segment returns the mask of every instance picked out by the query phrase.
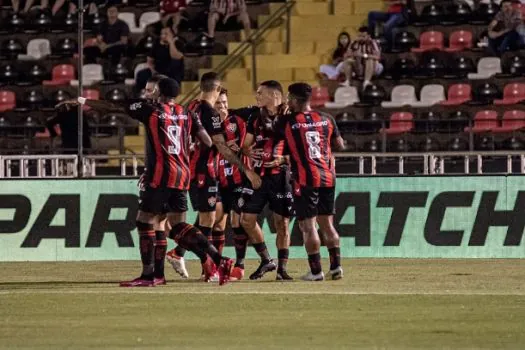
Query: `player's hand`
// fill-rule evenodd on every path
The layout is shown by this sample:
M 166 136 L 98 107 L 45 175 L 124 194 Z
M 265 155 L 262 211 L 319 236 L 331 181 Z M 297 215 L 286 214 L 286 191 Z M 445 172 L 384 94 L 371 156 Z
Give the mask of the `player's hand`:
M 253 170 L 249 169 L 247 170 L 246 171 L 246 175 L 251 184 L 253 189 L 258 189 L 261 187 L 262 183 L 262 181 L 259 175 L 256 174 Z
M 169 30 L 168 29 L 167 33 L 166 37 L 167 35 L 166 41 L 167 39 L 168 43 L 172 43 L 174 39 L 174 36 L 171 30 Z
M 238 153 L 240 151 L 240 147 L 237 144 L 235 140 L 231 140 L 226 143 L 229 148 L 234 152 Z
M 285 161 L 284 157 L 275 157 L 273 161 L 269 162 L 265 162 L 263 163 L 263 167 L 268 168 L 275 168 L 280 166 L 285 163 Z
M 242 150 L 243 154 L 249 158 L 254 159 L 260 159 L 260 156 L 258 156 L 257 150 L 254 149 L 254 145 L 251 146 L 245 149 L 243 146 Z
M 77 100 L 72 99 L 70 100 L 66 100 L 61 102 L 56 105 L 55 106 L 56 109 L 61 108 L 59 107 L 65 106 L 69 111 L 69 108 L 73 106 L 77 106 L 79 104 Z
M 140 177 L 138 182 L 137 185 L 140 191 L 143 191 L 145 188 L 145 174 L 143 173 Z

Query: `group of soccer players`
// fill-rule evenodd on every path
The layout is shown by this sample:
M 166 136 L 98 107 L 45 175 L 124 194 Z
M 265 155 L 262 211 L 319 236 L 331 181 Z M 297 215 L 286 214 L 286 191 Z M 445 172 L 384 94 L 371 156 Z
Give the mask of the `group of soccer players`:
M 119 110 L 144 124 L 147 136 L 146 151 L 146 169 L 141 179 L 139 207 L 136 224 L 140 239 L 140 251 L 143 268 L 140 277 L 120 284 L 125 287 L 165 285 L 164 264 L 165 257 L 183 278 L 189 278 L 183 258 L 188 249 L 200 258 L 202 266 L 202 280 L 224 283 L 243 279 L 246 250 L 249 241 L 262 260 L 259 266 L 249 279 L 258 279 L 268 272 L 277 270 L 277 280 L 293 280 L 286 270 L 290 241 L 289 220 L 295 214 L 303 235 L 310 271 L 300 278 L 309 281 L 325 280 L 321 265 L 319 228 L 330 255 L 330 268 L 326 277 L 334 280 L 344 277 L 340 262 L 339 236 L 333 225 L 335 197 L 335 162 L 331 149 L 344 149 L 344 144 L 333 117 L 310 109 L 311 86 L 302 82 L 289 85 L 287 100 L 285 104 L 282 86 L 276 81 L 267 81 L 260 84 L 256 94 L 257 106 L 232 110 L 228 108 L 228 96 L 218 75 L 212 72 L 203 75 L 200 82 L 201 95 L 186 108 L 174 102 L 180 91 L 177 82 L 164 76 L 154 76 L 147 84 L 143 98 L 119 103 L 82 99 L 62 103 L 68 108 L 74 104 L 84 104 L 98 110 Z M 277 234 L 278 261 L 277 265 L 270 256 L 257 218 L 267 204 L 272 212 Z M 228 216 L 234 235 L 236 260 L 222 256 L 225 239 L 224 233 Z M 199 213 L 195 226 L 186 222 L 187 200 L 188 189 L 193 209 Z M 177 243 L 176 249 L 166 252 L 168 236 Z

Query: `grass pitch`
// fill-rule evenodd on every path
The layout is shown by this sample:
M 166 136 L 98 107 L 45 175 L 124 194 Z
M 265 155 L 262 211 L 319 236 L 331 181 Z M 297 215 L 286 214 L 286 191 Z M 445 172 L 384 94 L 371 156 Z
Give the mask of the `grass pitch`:
M 221 287 L 192 280 L 180 280 L 167 264 L 168 285 L 154 288 L 118 288 L 118 280 L 136 277 L 140 262 L 1 263 L 0 288 L 0 348 L 77 349 L 93 348 L 120 349 L 417 349 L 424 348 L 445 349 L 525 349 L 525 260 L 441 260 L 355 259 L 344 261 L 345 277 L 342 281 L 310 282 L 274 282 L 275 274 L 270 274 L 262 281 L 242 281 Z M 304 260 L 291 260 L 288 269 L 296 277 L 305 272 L 307 265 Z M 192 261 L 189 274 L 196 278 L 201 268 Z M 251 261 L 246 268 L 248 273 L 255 269 L 256 263 Z

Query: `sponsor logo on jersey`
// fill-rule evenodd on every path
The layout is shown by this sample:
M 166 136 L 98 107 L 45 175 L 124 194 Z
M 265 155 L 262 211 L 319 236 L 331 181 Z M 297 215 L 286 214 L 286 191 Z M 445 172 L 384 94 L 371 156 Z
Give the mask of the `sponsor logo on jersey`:
M 328 121 L 326 120 L 322 121 L 309 123 L 296 123 L 292 125 L 292 129 L 307 128 L 313 127 L 317 127 L 328 126 Z
M 227 126 L 227 130 L 232 133 L 234 133 L 237 129 L 237 125 L 233 123 L 232 123 Z
M 208 200 L 208 204 L 212 207 L 216 205 L 216 202 L 217 200 L 215 196 L 211 197 L 209 197 Z

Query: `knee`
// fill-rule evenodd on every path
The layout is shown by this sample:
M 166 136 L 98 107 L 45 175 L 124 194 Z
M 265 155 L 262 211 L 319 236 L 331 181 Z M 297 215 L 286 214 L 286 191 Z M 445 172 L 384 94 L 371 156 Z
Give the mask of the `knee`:
M 256 220 L 252 220 L 254 219 L 250 216 L 246 215 L 241 215 L 240 222 L 241 225 L 245 228 L 251 228 L 255 227 L 256 223 Z

